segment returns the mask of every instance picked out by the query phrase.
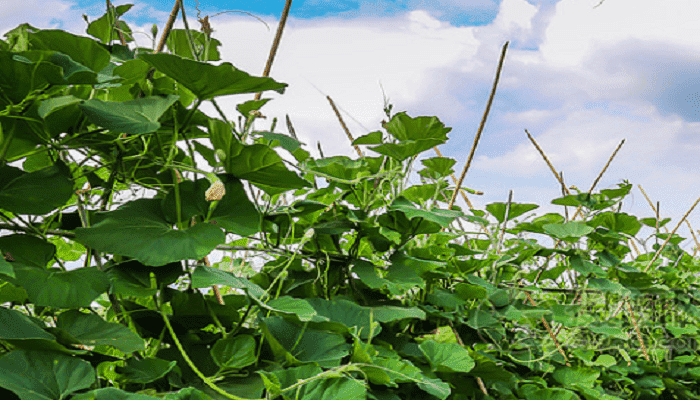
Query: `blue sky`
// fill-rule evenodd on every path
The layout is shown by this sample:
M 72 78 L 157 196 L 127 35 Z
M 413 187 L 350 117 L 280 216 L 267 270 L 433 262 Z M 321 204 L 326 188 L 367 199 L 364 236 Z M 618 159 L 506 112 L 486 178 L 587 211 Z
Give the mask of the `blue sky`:
M 625 178 L 635 185 L 632 197 L 621 210 L 644 218 L 653 214 L 636 184 L 641 184 L 654 202 L 661 201 L 661 215 L 673 218 L 672 227 L 700 195 L 700 47 L 699 2 L 680 0 L 604 0 L 565 0 L 513 0 L 353 1 L 295 0 L 272 71 L 272 78 L 290 85 L 285 95 L 274 95 L 262 113 L 283 120 L 288 113 L 300 138 L 314 154 L 319 140 L 326 155 L 354 154 L 324 95 L 330 95 L 341 109 L 355 137 L 378 129 L 383 116 L 382 86 L 396 112 L 406 110 L 410 116 L 435 115 L 453 129 L 448 143 L 441 147 L 443 154 L 456 159 L 458 172 L 464 165 L 483 112 L 503 42 L 510 41 L 501 81 L 488 122 L 464 185 L 486 193 L 470 198 L 477 208 L 508 198 L 508 190 L 514 190 L 514 202 L 541 204 L 538 213 L 562 211 L 548 202 L 561 194 L 558 184 L 523 131 L 528 128 L 559 172 L 563 170 L 566 183 L 587 191 L 622 138 L 627 141 L 599 184 L 598 189 L 614 187 Z M 202 16 L 237 9 L 255 14 L 270 26 L 239 12 L 211 17 L 215 37 L 223 42 L 221 58 L 252 74 L 261 74 L 285 2 L 281 0 L 215 1 L 203 0 L 198 4 Z M 0 5 L 0 35 L 23 21 L 41 28 L 59 28 L 82 34 L 86 28 L 81 14 L 97 19 L 104 11 L 104 1 L 70 0 L 4 0 Z M 174 2 L 170 1 L 138 2 L 124 19 L 143 34 L 136 36 L 140 46 L 151 46 L 146 33 L 154 22 L 162 29 Z M 234 106 L 251 96 L 229 96 L 218 101 L 229 115 L 235 115 Z M 197 16 L 194 1 L 185 1 L 192 26 Z M 689 218 L 695 229 L 700 228 L 700 210 Z M 679 232 L 682 236 L 691 237 L 685 224 Z M 694 244 L 686 240 L 683 247 L 690 251 Z M 287 133 L 283 122 L 276 130 Z

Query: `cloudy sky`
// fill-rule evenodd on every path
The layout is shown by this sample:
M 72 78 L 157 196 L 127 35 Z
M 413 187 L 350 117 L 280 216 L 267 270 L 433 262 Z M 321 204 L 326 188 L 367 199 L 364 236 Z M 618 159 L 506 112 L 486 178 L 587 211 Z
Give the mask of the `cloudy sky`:
M 467 158 L 486 103 L 503 43 L 511 41 L 494 104 L 464 185 L 486 194 L 470 197 L 477 209 L 496 201 L 506 201 L 512 188 L 515 202 L 541 204 L 540 212 L 560 211 L 548 202 L 561 195 L 559 185 L 525 134 L 529 130 L 557 169 L 563 172 L 566 183 L 587 191 L 622 138 L 627 140 L 597 187 L 613 188 L 625 178 L 636 186 L 622 210 L 644 218 L 653 214 L 637 185 L 641 184 L 654 202 L 660 201 L 662 216 L 673 218 L 671 229 L 700 195 L 700 75 L 700 24 L 700 2 L 689 0 L 579 0 L 381 0 L 295 0 L 270 76 L 290 85 L 285 95 L 267 94 L 275 99 L 263 108 L 263 114 L 283 120 L 288 113 L 305 148 L 317 155 L 316 143 L 320 141 L 326 155 L 355 155 L 324 95 L 330 95 L 342 111 L 349 128 L 356 137 L 378 129 L 383 116 L 383 91 L 397 111 L 407 111 L 410 116 L 434 115 L 452 129 L 449 142 L 441 147 L 443 155 L 457 159 L 456 169 L 460 172 Z M 244 2 L 200 0 L 201 17 L 209 14 L 215 37 L 222 41 L 222 58 L 250 74 L 261 75 L 285 1 L 281 0 L 249 0 Z M 59 28 L 83 34 L 86 27 L 82 14 L 94 20 L 104 12 L 103 0 L 4 0 L 0 6 L 0 34 L 25 21 L 39 28 Z M 163 27 L 174 1 L 140 1 L 123 19 L 142 34 L 136 36 L 140 46 L 150 47 L 152 42 L 147 33 L 154 22 Z M 253 96 L 229 96 L 218 101 L 230 116 L 236 116 L 235 105 Z M 198 28 L 196 1 L 185 0 L 191 26 Z M 691 214 L 690 223 L 700 230 L 700 209 Z M 214 14 L 230 10 L 248 11 L 268 24 L 242 13 Z M 678 233 L 690 238 L 686 224 Z M 688 239 L 682 246 L 690 251 L 694 245 Z M 283 121 L 276 130 L 287 133 Z

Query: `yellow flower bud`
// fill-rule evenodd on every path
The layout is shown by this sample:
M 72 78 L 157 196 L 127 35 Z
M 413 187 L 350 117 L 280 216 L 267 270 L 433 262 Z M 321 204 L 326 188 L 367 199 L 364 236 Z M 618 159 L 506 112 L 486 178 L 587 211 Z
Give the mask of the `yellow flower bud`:
M 205 193 L 205 199 L 208 201 L 217 201 L 221 199 L 225 194 L 225 187 L 221 181 L 215 181 Z

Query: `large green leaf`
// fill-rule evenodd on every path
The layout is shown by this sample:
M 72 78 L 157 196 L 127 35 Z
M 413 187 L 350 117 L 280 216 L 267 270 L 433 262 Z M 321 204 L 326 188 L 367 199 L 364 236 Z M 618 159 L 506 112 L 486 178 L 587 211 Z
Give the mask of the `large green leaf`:
M 261 287 L 250 281 L 244 278 L 240 278 L 229 272 L 201 265 L 199 265 L 192 274 L 192 282 L 191 284 L 193 288 L 201 288 L 219 284 L 225 285 L 232 288 L 244 290 L 251 296 L 259 298 L 265 295 L 265 291 Z
M 195 51 L 200 51 L 203 53 L 204 47 L 207 39 L 205 33 L 190 29 L 189 34 L 183 29 L 172 29 L 169 33 L 166 44 L 171 53 L 187 59 L 195 59 L 195 56 L 192 52 L 188 36 L 192 37 L 194 43 Z M 222 46 L 220 41 L 214 38 L 209 38 L 210 42 L 207 60 L 201 60 L 204 61 L 216 61 L 220 60 L 220 55 L 217 47 Z M 199 59 L 203 59 L 203 54 L 201 54 Z
M 266 339 L 270 341 L 273 352 L 284 360 L 294 362 L 298 361 L 305 362 L 315 362 L 324 367 L 332 367 L 340 365 L 341 359 L 349 353 L 350 345 L 346 343 L 344 337 L 339 334 L 307 328 L 291 323 L 280 317 L 268 317 L 262 319 Z
M 574 221 L 558 224 L 549 224 L 543 225 L 543 228 L 546 233 L 556 238 L 566 241 L 570 241 L 574 242 L 579 240 L 582 237 L 594 231 L 594 228 L 582 222 Z
M 43 352 L 37 351 L 15 350 L 0 358 L 0 386 L 11 390 L 23 400 L 59 400 L 66 399 L 68 395 L 76 391 L 88 388 L 95 382 L 95 372 L 89 363 L 80 359 L 53 352 Z
M 535 204 L 531 204 L 511 203 L 509 211 L 507 203 L 496 202 L 498 203 L 491 203 L 486 206 L 487 211 L 493 215 L 498 221 L 500 223 L 504 222 L 505 218 L 506 211 L 508 211 L 508 220 L 510 220 L 539 207 L 539 206 Z
M 283 94 L 287 84 L 279 83 L 268 77 L 254 77 L 236 68 L 230 63 L 226 62 L 217 66 L 210 64 L 187 59 L 171 54 L 158 53 L 160 54 L 140 54 L 139 58 L 143 59 L 165 75 L 172 78 L 184 86 L 202 100 L 207 100 L 219 96 L 248 93 L 255 93 L 269 90 L 273 90 Z
M 73 184 L 70 171 L 66 165 L 59 161 L 52 166 L 36 171 L 25 173 L 16 168 L 6 165 L 0 169 L 0 208 L 17 214 L 44 215 L 65 204 L 73 194 Z
M 103 43 L 107 44 L 112 40 L 119 39 L 119 30 L 121 31 L 124 37 L 127 42 L 133 41 L 131 31 L 123 21 L 119 21 L 115 24 L 118 18 L 129 10 L 134 4 L 126 4 L 115 7 L 110 7 L 108 11 L 99 18 L 91 22 L 88 26 L 87 33 L 98 39 Z
M 333 375 L 319 379 L 313 379 L 313 377 L 322 375 L 323 370 L 317 366 L 311 365 L 305 365 L 299 367 L 283 369 L 270 372 L 259 370 L 268 392 L 273 398 L 282 395 L 284 399 L 304 399 L 312 400 L 335 399 L 367 399 L 367 389 L 361 380 Z M 301 382 L 308 382 L 302 385 L 297 385 Z
M 0 339 L 9 340 L 22 340 L 41 339 L 54 341 L 55 337 L 44 330 L 34 321 L 24 314 L 17 311 L 8 309 L 0 306 Z
M 184 230 L 174 230 L 161 211 L 161 201 L 157 199 L 139 199 L 125 204 L 114 211 L 98 214 L 100 221 L 89 228 L 76 228 L 76 240 L 82 244 L 104 252 L 128 256 L 136 259 L 146 265 L 159 266 L 186 259 L 200 259 L 207 255 L 218 245 L 225 241 L 225 234 L 221 229 L 211 224 L 201 223 Z
M 189 221 L 196 216 L 206 216 L 210 203 L 206 201 L 205 194 L 210 185 L 209 181 L 205 178 L 201 178 L 195 182 L 187 180 L 182 182 L 178 185 L 181 214 L 181 221 Z M 163 213 L 168 222 L 172 224 L 177 223 L 177 205 L 178 195 L 174 186 L 167 194 L 163 200 L 162 207 Z
M 64 84 L 85 84 L 89 85 L 96 84 L 107 77 L 98 73 L 83 65 L 75 61 L 67 55 L 59 52 L 48 50 L 32 50 L 19 53 L 15 56 L 15 60 L 28 60 L 34 63 L 46 62 L 51 63 L 61 68 Z
M 99 389 L 73 396 L 70 400 L 154 400 L 161 399 L 158 397 L 154 397 L 138 393 L 131 393 L 112 387 L 107 387 L 105 388 Z M 167 394 L 166 398 L 170 398 L 171 394 Z
M 132 134 L 143 134 L 157 131 L 161 126 L 158 121 L 165 111 L 177 101 L 180 96 L 172 95 L 165 97 L 154 96 L 122 102 L 110 102 L 97 99 L 92 99 L 85 101 L 80 104 L 80 108 L 90 121 L 96 125 L 110 130 L 116 132 Z
M 217 341 L 211 350 L 211 355 L 214 361 L 223 369 L 239 369 L 245 367 L 254 363 L 257 359 L 255 351 L 256 347 L 255 339 L 249 335 L 230 335 Z
M 464 215 L 458 211 L 438 209 L 425 210 L 418 208 L 409 201 L 403 197 L 400 196 L 390 205 L 389 210 L 397 210 L 403 212 L 409 220 L 416 218 L 422 218 L 426 220 L 440 224 L 440 226 L 444 227 L 448 226 L 455 218 Z
M 30 34 L 29 38 L 33 49 L 40 50 L 53 50 L 67 55 L 77 62 L 89 68 L 94 72 L 98 72 L 104 69 L 110 62 L 110 53 L 96 41 L 86 37 L 75 35 L 65 31 L 57 30 L 42 30 L 35 33 Z
M 418 140 L 411 140 L 399 143 L 386 143 L 369 148 L 376 152 L 393 158 L 399 161 L 403 161 L 418 154 L 444 143 L 446 140 L 430 139 L 422 139 Z
M 470 371 L 474 368 L 475 364 L 474 360 L 470 357 L 469 352 L 463 347 L 455 343 L 439 343 L 432 340 L 427 340 L 418 346 L 428 360 L 435 371 L 440 372 L 461 372 L 466 373 Z
M 334 156 L 308 162 L 306 166 L 310 171 L 323 173 L 322 177 L 327 176 L 344 180 L 354 180 L 362 176 L 366 176 L 371 175 L 370 166 L 364 159 L 353 160 L 346 156 Z
M 145 350 L 145 342 L 140 337 L 123 325 L 116 323 L 109 323 L 97 315 L 93 314 L 88 314 L 75 310 L 70 310 L 60 314 L 56 323 L 56 327 L 65 331 L 80 342 L 80 344 L 89 346 L 104 345 L 112 346 L 126 353 Z
M 315 310 L 318 315 L 329 320 L 331 322 L 323 322 L 316 324 L 317 326 L 335 328 L 332 324 L 339 324 L 344 328 L 343 331 L 348 332 L 350 328 L 354 327 L 358 329 L 360 338 L 364 340 L 368 339 L 370 334 L 370 318 L 371 311 L 368 307 L 363 307 L 353 302 L 345 300 L 328 300 L 320 298 L 311 298 L 306 300 Z M 375 320 L 375 325 L 373 333 L 375 336 L 381 332 L 381 327 L 376 324 L 377 320 Z
M 275 194 L 294 189 L 299 189 L 310 186 L 308 182 L 286 168 L 280 156 L 272 149 L 266 146 L 260 144 L 244 145 L 237 141 L 233 140 L 225 161 L 226 171 L 239 179 L 244 179 L 258 185 L 264 190 L 270 194 Z
M 32 266 L 41 268 L 45 268 L 52 259 L 56 253 L 56 249 L 55 245 L 37 237 L 23 234 L 14 234 L 0 237 L 0 249 L 4 255 L 8 253 L 15 260 L 13 264 L 15 266 L 19 265 Z
M 261 216 L 254 204 L 250 201 L 246 192 L 241 182 L 230 175 L 220 174 L 219 177 L 224 185 L 226 195 L 219 201 L 211 215 L 210 220 L 214 222 L 223 228 L 228 232 L 243 236 L 250 236 L 260 231 L 261 227 Z
M 118 367 L 114 370 L 124 378 L 130 382 L 143 384 L 152 382 L 163 377 L 177 365 L 177 361 L 168 361 L 156 358 L 148 358 L 141 360 L 131 358 L 127 360 L 125 367 Z
M 109 280 L 104 272 L 92 267 L 81 268 L 65 272 L 57 268 L 45 269 L 19 266 L 14 268 L 18 285 L 25 289 L 31 301 L 36 305 L 60 308 L 72 308 L 89 307 L 97 297 L 109 289 Z
M 385 124 L 385 129 L 400 142 L 398 143 L 386 143 L 369 148 L 374 151 L 383 154 L 401 161 L 434 147 L 447 142 L 447 133 L 451 131 L 451 128 L 447 128 L 437 117 L 423 117 L 411 118 L 406 113 L 402 112 L 393 116 L 391 120 Z
M 9 52 L 4 51 L 0 51 L 0 93 L 3 93 L 12 103 L 20 103 L 28 94 L 34 90 L 42 88 L 49 84 L 63 84 L 64 80 L 62 71 L 60 67 L 54 64 L 47 62 L 42 62 L 34 63 L 30 60 Z M 0 98 L 0 105 L 7 105 L 4 100 Z

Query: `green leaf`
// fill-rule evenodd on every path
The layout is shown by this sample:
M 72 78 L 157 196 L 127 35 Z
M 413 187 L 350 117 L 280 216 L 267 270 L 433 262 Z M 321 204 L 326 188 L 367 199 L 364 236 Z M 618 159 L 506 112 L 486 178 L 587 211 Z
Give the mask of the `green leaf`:
M 109 281 L 105 273 L 93 267 L 86 267 L 64 272 L 58 268 L 44 269 L 20 266 L 15 268 L 16 280 L 19 286 L 25 289 L 30 299 L 35 305 L 59 308 L 72 308 L 89 307 L 96 298 L 109 289 Z
M 582 222 L 574 221 L 560 224 L 549 224 L 543 225 L 543 228 L 546 233 L 554 237 L 567 241 L 576 241 L 594 231 L 594 228 L 591 227 Z
M 260 306 L 269 310 L 285 314 L 291 314 L 296 316 L 301 321 L 310 321 L 316 313 L 315 309 L 304 299 L 296 299 L 289 296 L 284 296 L 271 300 L 265 304 L 266 303 L 259 303 Z
M 122 377 L 130 382 L 143 384 L 152 382 L 163 377 L 174 368 L 176 367 L 177 363 L 176 361 L 168 361 L 156 358 L 148 358 L 141 360 L 137 360 L 133 358 L 126 359 L 126 365 L 123 367 L 116 367 L 115 371 L 123 376 Z
M 60 161 L 50 167 L 27 173 L 8 165 L 3 166 L 0 170 L 0 208 L 17 214 L 44 215 L 66 204 L 73 194 L 73 184 L 70 171 L 66 165 Z
M 38 109 L 38 115 L 45 120 L 47 116 L 54 112 L 66 107 L 79 103 L 81 99 L 71 95 L 63 96 L 50 98 L 42 101 Z
M 621 296 L 629 296 L 632 294 L 630 289 L 624 286 L 617 282 L 612 281 L 604 278 L 589 278 L 589 288 L 593 289 L 597 289 L 605 292 L 617 294 Z
M 35 64 L 27 59 L 22 60 L 15 54 L 8 52 L 0 51 L 0 89 L 12 103 L 20 103 L 30 92 L 44 87 L 49 84 L 55 84 L 59 85 L 64 83 L 62 71 L 60 67 L 51 63 L 45 62 L 39 62 Z M 6 105 L 5 100 L 0 100 L 0 105 Z M 7 126 L 4 130 L 8 131 Z
M 166 44 L 171 53 L 181 57 L 194 60 L 196 56 L 192 53 L 187 32 L 185 29 L 172 29 L 168 36 Z M 199 59 L 202 59 L 204 47 L 207 39 L 205 33 L 191 29 L 189 32 L 192 38 L 195 49 L 200 55 Z M 210 38 L 208 57 L 206 61 L 216 61 L 220 60 L 220 55 L 217 47 L 222 46 L 220 41 L 214 38 Z
M 218 366 L 222 368 L 238 369 L 243 368 L 254 363 L 257 359 L 255 350 L 256 346 L 255 339 L 249 335 L 242 335 L 230 336 L 230 335 L 217 341 L 211 349 L 211 356 Z
M 369 339 L 370 329 L 370 308 L 363 307 L 353 302 L 346 300 L 328 300 L 320 298 L 311 298 L 306 300 L 315 310 L 318 316 L 328 319 L 330 322 L 321 322 L 314 325 L 324 328 L 327 327 L 335 328 L 339 325 L 343 326 L 342 332 L 349 332 L 350 328 L 357 328 L 359 337 L 364 340 Z M 381 333 L 381 327 L 376 324 L 377 320 L 375 319 L 374 335 Z
M 41 30 L 29 36 L 32 47 L 37 50 L 50 50 L 59 52 L 67 55 L 76 62 L 85 66 L 96 72 L 103 70 L 110 63 L 110 56 L 109 52 L 94 40 L 83 36 L 78 36 L 62 30 Z
M 259 186 L 269 194 L 275 194 L 294 189 L 299 189 L 310 186 L 308 182 L 286 168 L 280 156 L 272 149 L 260 144 L 244 145 L 233 139 L 225 161 L 226 171 L 237 178 L 247 180 Z
M 564 367 L 556 370 L 553 375 L 554 379 L 566 387 L 575 387 L 579 386 L 592 388 L 595 384 L 597 379 L 600 375 L 598 371 L 593 369 L 582 367 Z
M 15 261 L 13 265 L 21 265 L 38 267 L 44 269 L 53 258 L 56 253 L 56 246 L 50 243 L 37 237 L 23 234 L 15 234 L 0 237 L 0 249 L 3 254 L 9 253 Z
M 226 62 L 216 66 L 206 63 L 186 59 L 170 54 L 158 53 L 160 54 L 140 54 L 139 57 L 147 62 L 164 74 L 170 77 L 187 88 L 201 100 L 207 100 L 220 96 L 236 94 L 255 93 L 273 89 L 282 95 L 287 84 L 279 83 L 270 78 L 264 77 L 254 77 L 236 68 L 230 63 Z
M 113 387 L 107 387 L 105 388 L 99 389 L 73 396 L 70 400 L 155 400 L 160 398 L 154 397 L 143 394 L 127 392 Z M 172 398 L 171 394 L 167 394 L 166 399 Z
M 319 172 L 326 176 L 343 180 L 354 180 L 363 176 L 367 176 L 371 175 L 369 164 L 363 159 L 354 160 L 346 156 L 335 156 L 311 161 L 306 164 L 308 170 L 312 172 Z
M 118 29 L 124 26 L 113 26 L 118 17 L 119 17 L 128 11 L 134 4 L 126 4 L 115 7 L 112 7 L 104 14 L 99 18 L 93 21 L 88 25 L 87 32 L 90 35 L 98 39 L 103 43 L 107 44 L 112 40 L 119 40 Z M 125 39 L 132 39 L 126 41 L 134 41 L 128 31 L 125 35 Z
M 629 335 L 621 328 L 603 323 L 596 322 L 585 327 L 595 333 L 607 336 L 614 338 L 625 340 L 629 340 Z
M 85 101 L 80 104 L 80 108 L 89 120 L 94 124 L 115 132 L 133 134 L 143 134 L 157 131 L 161 126 L 158 120 L 167 110 L 171 106 L 178 100 L 179 96 L 173 95 L 169 95 L 165 97 L 154 96 L 122 102 L 109 102 L 96 99 L 92 99 Z
M 128 296 L 145 297 L 150 297 L 158 292 L 158 288 L 162 285 L 169 285 L 175 282 L 184 273 L 182 265 L 179 261 L 167 264 L 163 266 L 155 267 L 147 266 L 135 260 L 129 260 L 118 264 L 110 265 L 106 270 L 112 284 L 111 292 Z M 156 281 L 156 287 L 152 287 L 151 280 L 151 274 L 155 275 Z
M 394 115 L 390 121 L 385 124 L 385 130 L 400 141 L 404 141 L 426 139 L 436 139 L 446 141 L 447 137 L 446 134 L 450 132 L 452 128 L 448 128 L 436 117 L 421 117 L 411 118 L 405 112 L 401 112 Z
M 429 139 L 422 139 L 420 140 L 412 140 L 396 144 L 394 143 L 387 143 L 372 147 L 370 147 L 371 150 L 395 159 L 399 161 L 403 161 L 441 144 L 445 143 L 445 140 Z
M 387 143 L 369 148 L 381 154 L 384 154 L 401 161 L 434 147 L 447 142 L 447 133 L 451 131 L 451 128 L 447 128 L 437 117 L 423 117 L 411 118 L 406 113 L 402 112 L 393 116 L 391 120 L 385 124 L 385 129 L 400 142 L 398 143 Z
M 510 203 L 510 209 L 508 213 L 508 220 L 510 220 L 539 207 L 537 204 L 532 204 Z M 505 215 L 507 207 L 508 207 L 507 203 L 502 203 L 498 202 L 486 205 L 486 210 L 490 213 L 497 219 L 499 223 L 503 223 L 505 219 Z
M 439 343 L 432 340 L 427 340 L 418 346 L 430 363 L 434 371 L 439 372 L 462 372 L 466 373 L 470 371 L 474 368 L 475 364 L 474 360 L 470 357 L 469 352 L 461 346 L 455 343 Z
M 440 177 L 444 177 L 449 175 L 454 172 L 452 169 L 456 162 L 456 160 L 450 158 L 440 157 L 434 157 L 432 158 L 421 160 L 421 162 L 427 169 L 435 172 Z
M 226 193 L 223 198 L 219 201 L 211 215 L 210 220 L 223 228 L 228 232 L 237 234 L 243 236 L 250 236 L 255 234 L 261 230 L 261 216 L 254 204 L 250 201 L 242 183 L 237 179 L 230 175 L 220 174 L 219 177 L 224 185 Z
M 378 306 L 376 307 L 372 307 L 373 316 L 375 321 L 385 323 L 407 319 L 419 319 L 423 320 L 426 319 L 426 315 L 424 311 L 416 307 L 379 306 Z
M 383 135 L 381 131 L 375 131 L 368 134 L 359 137 L 352 142 L 352 145 L 360 145 L 377 144 L 381 144 Z
M 297 360 L 303 362 L 315 362 L 324 367 L 334 367 L 339 365 L 342 358 L 349 354 L 350 345 L 346 343 L 344 337 L 339 334 L 302 327 L 275 316 L 262 318 L 263 329 L 266 339 L 271 342 L 271 346 L 275 355 L 293 362 Z
M 145 342 L 141 338 L 126 327 L 117 323 L 110 323 L 95 314 L 88 314 L 75 310 L 70 310 L 60 314 L 56 323 L 56 327 L 65 331 L 82 344 L 88 346 L 107 345 L 112 346 L 126 353 L 145 350 Z
M 261 287 L 250 281 L 244 278 L 240 278 L 231 273 L 214 268 L 199 265 L 192 274 L 192 282 L 191 284 L 193 288 L 201 288 L 219 284 L 228 286 L 232 288 L 244 290 L 250 295 L 254 297 L 259 298 L 265 295 L 265 291 Z
M 0 274 L 6 275 L 7 276 L 13 278 L 15 277 L 14 271 L 11 264 L 9 262 L 5 261 L 4 257 L 0 257 Z
M 271 132 L 261 131 L 256 131 L 255 134 L 260 136 L 267 140 L 273 142 L 273 147 L 275 146 L 274 143 L 276 140 L 282 148 L 292 153 L 296 150 L 300 148 L 303 143 L 289 136 L 283 134 Z
M 177 197 L 176 190 L 179 190 L 179 197 L 181 212 L 181 221 L 190 221 L 193 217 L 200 216 L 206 216 L 209 208 L 209 203 L 205 198 L 205 193 L 211 184 L 206 178 L 200 178 L 195 182 L 187 180 L 180 183 L 177 189 L 174 187 L 167 193 L 162 203 L 162 211 L 167 221 L 172 224 L 177 223 Z
M 67 398 L 67 396 L 76 391 L 89 388 L 95 381 L 95 372 L 88 362 L 58 353 L 37 351 L 15 350 L 0 358 L 0 386 L 10 390 L 19 396 L 21 400 L 58 400 Z
M 421 218 L 438 224 L 443 227 L 447 226 L 456 218 L 464 214 L 458 211 L 438 209 L 426 210 L 418 208 L 405 198 L 399 196 L 392 204 L 389 208 L 389 210 L 395 210 L 403 212 L 409 220 L 416 218 Z
M 641 228 L 641 224 L 636 217 L 625 213 L 609 212 L 604 212 L 597 215 L 589 221 L 588 225 L 594 227 L 603 226 L 614 232 L 624 233 L 631 236 L 635 236 Z
M 9 340 L 24 340 L 39 339 L 55 341 L 55 337 L 47 332 L 34 321 L 24 314 L 20 312 L 2 307 L 0 307 L 0 339 Z
M 184 230 L 175 230 L 164 216 L 158 199 L 137 199 L 123 205 L 114 211 L 98 214 L 100 221 L 89 228 L 76 228 L 76 241 L 100 251 L 132 257 L 146 265 L 159 266 L 186 259 L 200 259 L 207 255 L 218 245 L 225 241 L 225 234 L 217 227 L 211 224 L 201 223 Z

